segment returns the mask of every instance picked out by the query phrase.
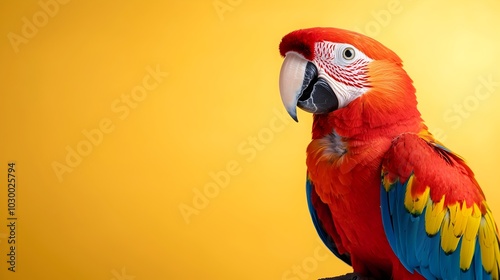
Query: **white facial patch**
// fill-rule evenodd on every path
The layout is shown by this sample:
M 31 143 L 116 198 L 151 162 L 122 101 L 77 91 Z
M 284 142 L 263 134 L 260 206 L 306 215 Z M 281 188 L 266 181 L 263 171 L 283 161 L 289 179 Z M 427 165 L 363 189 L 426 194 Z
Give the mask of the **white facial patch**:
M 318 69 L 318 77 L 325 79 L 336 94 L 339 104 L 339 108 L 345 107 L 351 102 L 369 90 L 367 79 L 366 66 L 373 60 L 350 44 L 326 42 L 320 42 L 315 44 L 316 55 L 313 62 Z

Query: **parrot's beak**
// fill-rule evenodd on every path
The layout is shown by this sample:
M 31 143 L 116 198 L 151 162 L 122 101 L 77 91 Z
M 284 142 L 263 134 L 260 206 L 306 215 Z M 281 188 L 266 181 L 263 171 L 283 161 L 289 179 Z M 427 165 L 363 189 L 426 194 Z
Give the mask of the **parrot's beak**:
M 301 55 L 295 52 L 288 52 L 281 67 L 279 83 L 280 93 L 282 101 L 289 115 L 296 121 L 298 121 L 296 107 L 300 108 L 307 112 L 317 114 L 324 114 L 338 109 L 338 100 L 333 90 L 324 78 L 318 77 L 318 70 L 316 66 Z

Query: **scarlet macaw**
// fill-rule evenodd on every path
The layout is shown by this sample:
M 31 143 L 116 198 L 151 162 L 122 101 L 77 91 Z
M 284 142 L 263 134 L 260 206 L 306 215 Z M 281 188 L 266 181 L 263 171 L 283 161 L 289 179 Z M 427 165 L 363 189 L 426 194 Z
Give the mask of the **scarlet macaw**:
M 484 196 L 471 170 L 462 159 L 438 142 L 429 132 L 417 108 L 415 89 L 410 78 L 403 68 L 401 59 L 392 51 L 374 39 L 350 31 L 333 28 L 312 28 L 291 32 L 282 39 L 279 49 L 284 59 L 279 78 L 280 94 L 285 107 L 291 117 L 297 120 L 296 106 L 313 114 L 312 140 L 307 149 L 307 181 L 306 186 L 309 209 L 318 234 L 329 249 L 342 260 L 353 267 L 353 272 L 360 276 L 381 279 L 500 279 L 500 255 L 498 231 Z

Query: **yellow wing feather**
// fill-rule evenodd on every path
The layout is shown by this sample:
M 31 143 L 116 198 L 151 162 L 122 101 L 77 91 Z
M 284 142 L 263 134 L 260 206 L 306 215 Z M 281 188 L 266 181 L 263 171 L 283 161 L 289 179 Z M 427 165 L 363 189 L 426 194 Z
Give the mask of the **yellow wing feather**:
M 460 253 L 460 268 L 463 270 L 469 269 L 474 255 L 476 243 L 476 238 L 478 231 L 481 219 L 481 213 L 478 206 L 474 203 L 472 207 L 468 208 L 464 204 L 465 211 L 461 211 L 463 215 L 467 215 L 467 219 L 464 233 L 462 237 L 462 241 Z
M 422 194 L 418 194 L 414 196 L 412 194 L 414 178 L 414 176 L 411 176 L 408 180 L 407 187 L 405 195 L 405 199 L 404 203 L 406 208 L 411 214 L 416 215 L 420 215 L 423 211 L 424 209 L 427 205 L 428 197 L 429 199 L 430 188 L 427 186 L 425 190 Z
M 440 201 L 436 203 L 433 203 L 432 199 L 428 199 L 426 212 L 425 213 L 425 228 L 427 233 L 431 236 L 437 234 L 440 229 L 445 215 L 447 211 L 444 207 L 445 195 L 443 195 Z
M 484 268 L 488 273 L 492 273 L 492 279 L 499 279 L 498 271 L 500 259 L 498 244 L 498 238 L 495 224 L 492 218 L 492 214 L 489 208 L 487 208 L 487 212 L 481 219 L 479 230 L 479 243 L 481 247 L 481 253 L 482 263 Z
M 455 235 L 454 231 L 456 226 L 455 221 L 457 216 L 456 212 L 460 210 L 457 202 L 456 204 L 448 206 L 445 217 L 444 217 L 442 226 L 441 231 L 441 246 L 445 253 L 451 253 L 455 251 L 457 247 L 460 240 L 460 235 Z

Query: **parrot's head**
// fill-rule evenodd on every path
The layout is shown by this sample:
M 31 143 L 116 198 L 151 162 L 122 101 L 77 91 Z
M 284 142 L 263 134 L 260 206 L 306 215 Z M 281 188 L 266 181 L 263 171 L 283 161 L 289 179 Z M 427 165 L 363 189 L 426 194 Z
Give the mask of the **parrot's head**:
M 401 59 L 392 51 L 377 41 L 361 34 L 346 30 L 334 28 L 311 28 L 294 31 L 286 35 L 282 40 L 279 47 L 280 53 L 285 58 L 280 72 L 279 85 L 282 100 L 287 111 L 293 119 L 297 121 L 296 107 L 317 115 L 334 114 L 344 110 L 352 111 L 345 117 L 364 118 L 363 122 L 378 122 L 388 116 L 396 114 L 403 114 L 410 109 L 416 110 L 415 90 L 411 80 L 403 69 Z

